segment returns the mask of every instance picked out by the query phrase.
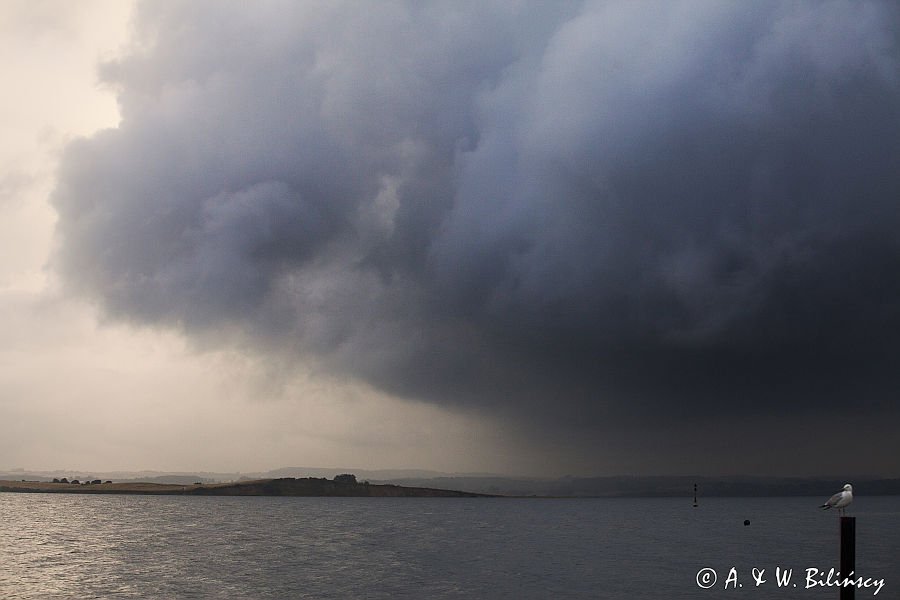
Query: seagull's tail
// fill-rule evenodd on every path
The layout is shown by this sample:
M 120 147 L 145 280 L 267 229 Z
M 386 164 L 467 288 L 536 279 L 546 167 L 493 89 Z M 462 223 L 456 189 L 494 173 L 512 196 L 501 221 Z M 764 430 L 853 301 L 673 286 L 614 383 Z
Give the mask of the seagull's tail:
M 826 503 L 826 504 L 821 505 L 820 509 L 821 508 L 825 510 L 832 508 L 832 506 L 831 505 Z

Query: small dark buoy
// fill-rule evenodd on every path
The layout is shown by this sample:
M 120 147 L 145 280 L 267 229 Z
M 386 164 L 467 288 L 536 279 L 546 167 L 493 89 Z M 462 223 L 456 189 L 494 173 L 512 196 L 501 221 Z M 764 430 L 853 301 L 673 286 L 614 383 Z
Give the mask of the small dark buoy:
M 749 519 L 745 519 L 743 523 L 745 527 L 750 525 L 750 521 Z
M 697 485 L 695 482 L 694 486 L 694 490 L 693 507 L 698 507 L 697 496 Z

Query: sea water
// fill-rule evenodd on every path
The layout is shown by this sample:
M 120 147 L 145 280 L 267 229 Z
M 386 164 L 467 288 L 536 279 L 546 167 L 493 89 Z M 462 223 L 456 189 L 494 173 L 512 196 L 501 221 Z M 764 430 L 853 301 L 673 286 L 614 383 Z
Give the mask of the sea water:
M 0 493 L 0 598 L 385 598 L 483 598 L 487 599 L 614 598 L 678 599 L 683 598 L 838 598 L 838 588 L 825 585 L 829 569 L 838 569 L 839 531 L 837 514 L 817 510 L 822 498 L 706 498 L 694 509 L 689 499 L 319 498 L 134 496 Z M 858 497 L 852 508 L 857 520 L 857 575 L 885 581 L 876 598 L 900 598 L 900 497 Z M 808 569 L 822 570 L 817 583 L 808 585 Z M 872 597 L 874 586 L 857 590 L 857 598 Z M 789 568 L 792 580 L 779 586 Z

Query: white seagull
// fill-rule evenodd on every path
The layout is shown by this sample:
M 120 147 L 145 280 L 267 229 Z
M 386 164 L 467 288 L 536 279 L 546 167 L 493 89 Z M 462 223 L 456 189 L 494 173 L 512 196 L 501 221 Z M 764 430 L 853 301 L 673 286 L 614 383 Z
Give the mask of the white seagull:
M 844 515 L 844 510 L 853 500 L 852 484 L 845 484 L 842 491 L 835 494 L 828 499 L 821 507 L 826 510 L 832 508 L 837 508 L 840 514 Z

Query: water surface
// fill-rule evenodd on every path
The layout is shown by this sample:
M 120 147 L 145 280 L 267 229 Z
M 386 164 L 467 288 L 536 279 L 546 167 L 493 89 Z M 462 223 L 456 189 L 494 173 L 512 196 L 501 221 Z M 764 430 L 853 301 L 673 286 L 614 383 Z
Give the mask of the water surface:
M 838 527 L 836 515 L 818 511 L 819 498 L 705 499 L 695 510 L 686 499 L 520 499 L 205 497 L 25 494 L 0 493 L 0 598 L 486 598 L 490 599 L 609 598 L 677 599 L 682 598 L 838 598 L 836 588 L 804 588 L 805 568 L 838 568 Z M 857 571 L 887 581 L 878 598 L 900 598 L 900 497 L 859 498 L 853 507 L 857 522 Z M 718 583 L 708 591 L 697 587 L 696 574 L 704 566 L 717 570 Z M 776 566 L 794 569 L 794 587 L 776 588 L 772 574 Z M 723 590 L 730 567 L 736 567 L 743 588 Z M 767 583 L 755 588 L 750 569 L 766 568 Z M 856 598 L 871 597 L 871 590 L 859 590 Z

